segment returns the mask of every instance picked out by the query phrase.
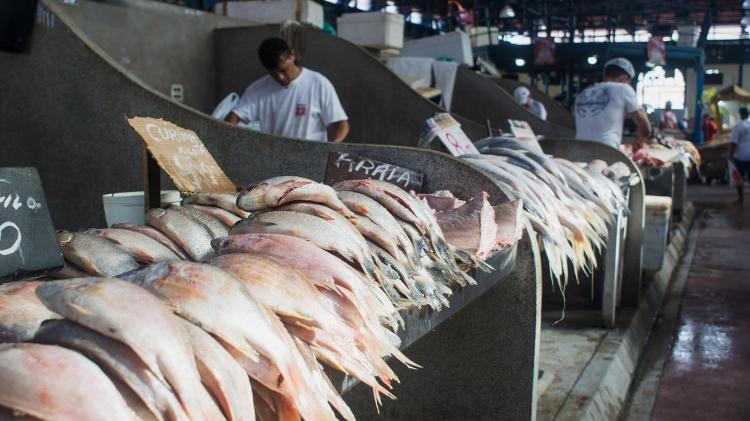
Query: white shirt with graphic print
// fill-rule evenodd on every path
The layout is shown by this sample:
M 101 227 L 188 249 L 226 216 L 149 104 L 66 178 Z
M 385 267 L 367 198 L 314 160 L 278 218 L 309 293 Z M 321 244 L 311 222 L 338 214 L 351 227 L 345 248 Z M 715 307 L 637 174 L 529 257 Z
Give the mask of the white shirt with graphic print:
M 286 87 L 282 86 L 269 75 L 264 76 L 250 85 L 240 99 L 233 111 L 242 120 L 248 122 L 258 121 L 262 132 L 292 138 L 326 142 L 327 138 L 327 125 L 348 119 L 331 82 L 318 72 L 303 68 L 300 74 Z
M 623 126 L 625 115 L 640 109 L 635 91 L 630 85 L 614 82 L 601 82 L 590 87 L 581 92 L 576 99 L 575 108 L 576 132 L 576 139 L 593 141 L 606 144 L 618 149 L 622 140 Z

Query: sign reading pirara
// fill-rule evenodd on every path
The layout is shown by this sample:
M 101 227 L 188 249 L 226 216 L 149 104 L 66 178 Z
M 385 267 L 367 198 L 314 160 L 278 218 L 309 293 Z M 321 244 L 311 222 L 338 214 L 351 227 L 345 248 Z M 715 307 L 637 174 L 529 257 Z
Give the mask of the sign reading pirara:
M 171 178 L 178 190 L 188 193 L 197 192 L 236 192 L 236 187 L 227 177 L 213 158 L 195 132 L 180 127 L 170 122 L 159 119 L 136 117 L 128 119 L 129 123 L 142 139 L 151 154 L 155 158 L 159 165 Z
M 0 280 L 11 279 L 39 274 L 52 269 L 60 268 L 63 264 L 62 254 L 60 250 L 48 211 L 39 176 L 35 168 L 0 168 Z
M 343 180 L 370 179 L 375 179 L 391 183 L 407 190 L 412 190 L 421 194 L 424 181 L 424 174 L 409 169 L 356 155 L 342 152 L 332 151 L 329 153 L 325 177 L 325 184 L 332 185 Z

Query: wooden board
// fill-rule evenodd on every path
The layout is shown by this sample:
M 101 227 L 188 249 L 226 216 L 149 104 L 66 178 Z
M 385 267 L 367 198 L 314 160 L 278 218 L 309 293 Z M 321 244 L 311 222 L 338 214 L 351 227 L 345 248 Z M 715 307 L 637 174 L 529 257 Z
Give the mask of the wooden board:
M 63 260 L 48 210 L 39 176 L 35 168 L 0 168 L 0 279 L 7 280 L 44 273 L 46 271 L 62 267 Z
M 418 193 L 422 192 L 424 181 L 424 174 L 405 168 L 395 165 L 348 153 L 331 151 L 328 156 L 327 166 L 325 176 L 325 184 L 332 185 L 343 180 L 368 179 L 375 179 L 392 183 L 408 191 L 413 190 Z
M 236 187 L 227 177 L 205 147 L 195 132 L 182 128 L 162 119 L 137 117 L 128 119 L 128 122 L 143 140 L 148 150 L 162 168 L 173 181 L 178 190 L 184 193 L 203 192 L 236 192 Z

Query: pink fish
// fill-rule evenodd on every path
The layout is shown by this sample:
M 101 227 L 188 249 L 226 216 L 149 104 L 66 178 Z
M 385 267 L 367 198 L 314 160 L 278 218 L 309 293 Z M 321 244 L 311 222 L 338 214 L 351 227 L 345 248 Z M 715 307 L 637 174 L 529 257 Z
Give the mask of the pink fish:
M 111 381 L 93 362 L 76 352 L 56 346 L 25 343 L 0 345 L 0 384 L 5 385 L 0 390 L 0 406 L 44 420 L 77 421 L 130 421 L 136 418 Z

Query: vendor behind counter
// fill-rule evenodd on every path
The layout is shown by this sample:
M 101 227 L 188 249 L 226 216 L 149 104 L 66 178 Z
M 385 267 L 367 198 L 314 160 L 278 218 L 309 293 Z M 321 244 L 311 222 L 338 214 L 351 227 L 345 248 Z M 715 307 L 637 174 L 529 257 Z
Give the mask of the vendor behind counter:
M 269 38 L 262 42 L 258 49 L 258 58 L 269 74 L 254 82 L 248 87 L 233 110 L 224 119 L 231 124 L 237 124 L 241 121 L 248 122 L 259 122 L 260 130 L 266 133 L 291 138 L 321 141 L 343 142 L 349 131 L 348 118 L 330 81 L 322 74 L 300 66 L 296 59 L 296 54 L 285 41 L 279 38 Z

